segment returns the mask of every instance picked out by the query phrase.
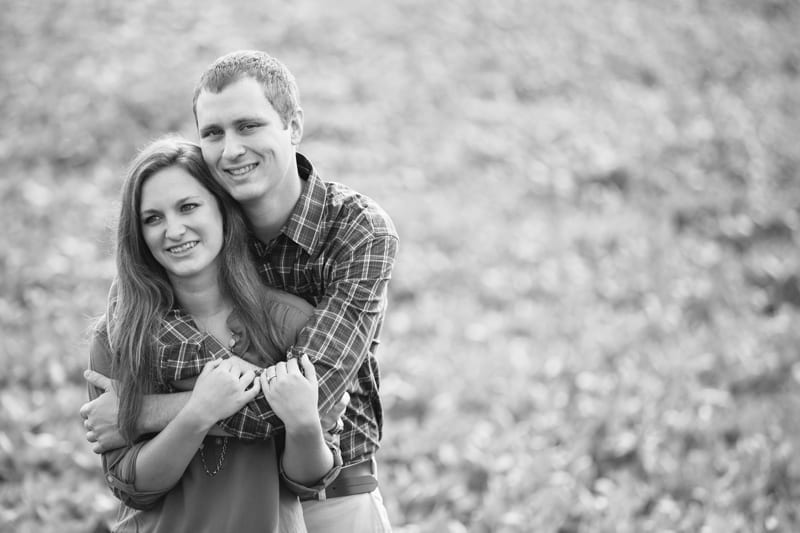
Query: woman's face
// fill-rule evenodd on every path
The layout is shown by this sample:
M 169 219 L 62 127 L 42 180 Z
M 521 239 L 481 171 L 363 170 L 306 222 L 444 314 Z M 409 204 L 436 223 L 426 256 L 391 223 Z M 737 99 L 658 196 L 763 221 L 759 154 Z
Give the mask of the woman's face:
M 218 202 L 210 192 L 196 179 L 184 169 L 177 165 L 159 171 L 148 178 L 142 186 L 139 218 L 145 242 L 157 262 L 162 265 L 171 279 L 192 277 L 209 273 L 216 279 L 216 260 L 223 246 L 223 219 Z

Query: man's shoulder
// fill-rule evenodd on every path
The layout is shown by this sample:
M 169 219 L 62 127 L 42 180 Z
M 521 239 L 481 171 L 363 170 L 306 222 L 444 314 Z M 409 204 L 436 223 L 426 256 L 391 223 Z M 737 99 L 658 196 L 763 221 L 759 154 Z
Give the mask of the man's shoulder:
M 325 208 L 328 220 L 335 221 L 340 225 L 349 228 L 360 228 L 374 234 L 383 235 L 397 236 L 396 228 L 389 214 L 381 207 L 377 201 L 345 184 L 334 181 L 323 181 L 326 192 Z

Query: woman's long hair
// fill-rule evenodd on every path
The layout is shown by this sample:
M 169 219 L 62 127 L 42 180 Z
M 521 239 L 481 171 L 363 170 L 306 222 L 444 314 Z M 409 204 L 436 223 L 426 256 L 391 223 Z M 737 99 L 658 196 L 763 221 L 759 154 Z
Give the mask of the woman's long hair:
M 143 184 L 158 171 L 173 167 L 182 168 L 201 183 L 217 200 L 223 221 L 223 243 L 220 255 L 218 279 L 222 293 L 230 297 L 253 349 L 258 354 L 277 353 L 277 341 L 269 315 L 269 304 L 251 256 L 248 225 L 237 202 L 214 180 L 203 159 L 198 145 L 174 136 L 167 136 L 153 142 L 143 149 L 131 163 L 123 184 L 116 244 L 116 296 L 112 296 L 106 316 L 108 336 L 113 355 L 112 374 L 119 383 L 119 426 L 124 437 L 131 443 L 136 434 L 136 422 L 141 410 L 143 396 L 156 388 L 158 363 L 157 340 L 164 316 L 175 304 L 174 294 L 166 271 L 154 258 L 144 240 L 139 213 Z

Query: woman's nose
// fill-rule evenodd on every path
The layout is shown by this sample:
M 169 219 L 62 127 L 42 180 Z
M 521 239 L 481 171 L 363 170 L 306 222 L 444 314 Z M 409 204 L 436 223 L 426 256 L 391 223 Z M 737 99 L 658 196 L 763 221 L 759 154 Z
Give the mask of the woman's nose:
M 173 240 L 178 240 L 186 233 L 186 228 L 184 224 L 179 221 L 168 221 L 166 229 L 166 237 Z

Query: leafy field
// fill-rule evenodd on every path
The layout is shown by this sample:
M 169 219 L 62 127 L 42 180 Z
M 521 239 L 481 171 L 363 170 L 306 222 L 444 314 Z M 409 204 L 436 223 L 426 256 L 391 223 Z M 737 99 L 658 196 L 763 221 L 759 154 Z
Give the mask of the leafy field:
M 403 533 L 520 532 L 736 532 L 800 530 L 800 374 L 798 319 L 800 300 L 800 4 L 795 0 L 564 0 L 424 2 L 420 0 L 317 2 L 57 1 L 41 3 L 0 0 L 0 168 L 0 532 L 87 532 L 102 524 L 116 504 L 101 480 L 98 458 L 88 449 L 77 412 L 85 397 L 86 333 L 91 317 L 100 312 L 112 273 L 110 234 L 122 172 L 139 145 L 169 130 L 195 138 L 190 93 L 202 69 L 219 55 L 237 48 L 263 48 L 285 61 L 299 79 L 307 133 L 301 148 L 327 176 L 374 196 L 392 215 L 403 239 L 380 353 L 387 420 L 379 461 L 382 490 L 396 531 Z

